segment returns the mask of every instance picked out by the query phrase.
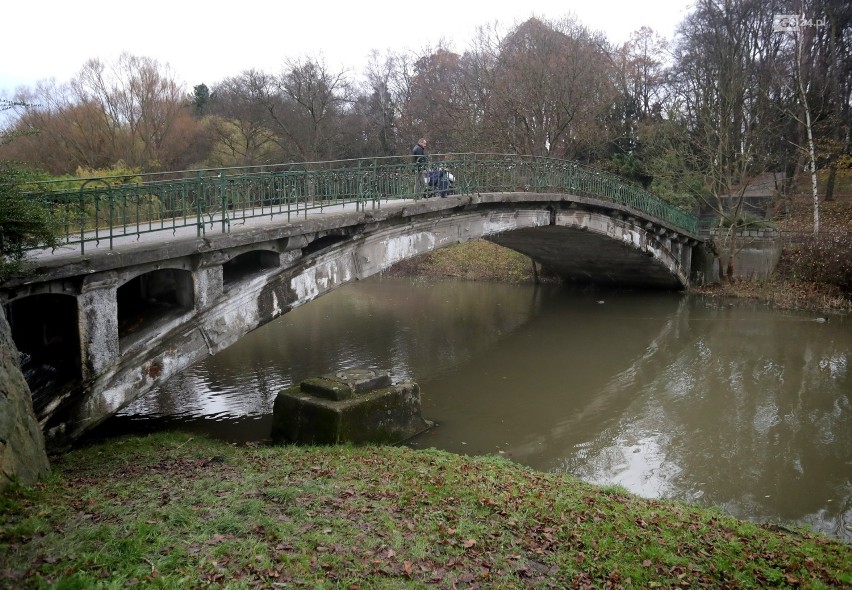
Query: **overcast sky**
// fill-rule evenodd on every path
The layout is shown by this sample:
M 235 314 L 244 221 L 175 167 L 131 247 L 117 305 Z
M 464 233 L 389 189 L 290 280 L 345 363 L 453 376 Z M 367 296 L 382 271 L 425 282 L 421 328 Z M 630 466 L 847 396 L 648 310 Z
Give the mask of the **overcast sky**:
M 184 0 L 147 0 L 143 2 L 44 0 L 6 0 L 1 12 L 4 24 L 0 39 L 0 96 L 9 97 L 18 85 L 32 86 L 39 80 L 54 78 L 60 83 L 70 80 L 88 59 L 97 57 L 109 63 L 123 51 L 169 64 L 178 81 L 185 83 L 188 89 L 202 82 L 209 86 L 251 68 L 277 74 L 285 57 L 323 56 L 330 69 L 347 68 L 360 74 L 371 50 L 416 51 L 436 44 L 443 36 L 457 52 L 464 52 L 477 27 L 496 22 L 505 28 L 534 16 L 557 21 L 572 12 L 587 27 L 605 32 L 610 41 L 622 43 L 638 28 L 646 25 L 670 39 L 693 0 L 658 0 L 652 3 L 633 0 L 511 0 L 338 1 L 237 0 L 232 2 Z

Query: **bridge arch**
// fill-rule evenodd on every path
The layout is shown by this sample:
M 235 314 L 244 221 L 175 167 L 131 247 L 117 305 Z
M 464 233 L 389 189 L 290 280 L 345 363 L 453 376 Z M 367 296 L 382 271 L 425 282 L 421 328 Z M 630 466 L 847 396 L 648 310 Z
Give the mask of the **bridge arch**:
M 78 326 L 79 312 L 76 298 L 73 293 L 60 292 L 56 293 L 39 293 L 18 298 L 8 303 L 5 307 L 13 338 L 20 353 L 21 370 L 33 394 L 33 407 L 36 414 L 48 412 L 67 384 L 81 380 L 81 349 Z
M 119 350 L 125 350 L 141 338 L 149 336 L 157 330 L 163 328 L 171 320 L 192 311 L 195 305 L 193 273 L 189 270 L 181 268 L 161 268 L 144 272 L 131 277 L 116 288 L 116 308 Z
M 222 264 L 223 286 L 225 290 L 247 278 L 280 267 L 280 256 L 278 251 L 270 249 L 254 249 L 238 254 Z

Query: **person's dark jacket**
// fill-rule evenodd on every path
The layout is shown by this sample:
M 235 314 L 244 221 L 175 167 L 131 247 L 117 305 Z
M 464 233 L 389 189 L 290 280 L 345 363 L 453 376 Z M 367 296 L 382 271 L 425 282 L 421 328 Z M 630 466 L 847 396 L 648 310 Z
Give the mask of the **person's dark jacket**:
M 424 148 L 418 142 L 411 151 L 412 163 L 419 165 L 425 164 L 427 161 L 427 157 Z

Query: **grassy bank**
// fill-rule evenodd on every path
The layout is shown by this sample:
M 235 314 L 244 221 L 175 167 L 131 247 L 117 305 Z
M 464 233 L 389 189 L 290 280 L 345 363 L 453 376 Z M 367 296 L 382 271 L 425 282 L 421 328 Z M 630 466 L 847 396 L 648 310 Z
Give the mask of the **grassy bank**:
M 755 300 L 778 309 L 811 311 L 829 313 L 847 313 L 852 311 L 852 298 L 830 287 L 809 281 L 797 280 L 789 277 L 775 276 L 765 280 L 739 280 L 732 283 L 718 283 L 692 287 L 689 292 L 706 296 Z
M 470 458 L 433 450 L 415 451 L 402 447 L 368 448 L 239 447 L 181 433 L 114 440 L 56 458 L 50 478 L 32 489 L 12 489 L 0 495 L 0 588 L 116 588 L 134 586 L 165 588 L 227 587 L 338 588 L 760 588 L 773 587 L 836 588 L 852 586 L 852 546 L 797 531 L 751 524 L 681 504 L 639 499 L 616 488 L 596 488 L 563 475 L 539 473 L 495 457 Z
M 477 240 L 444 248 L 413 259 L 402 261 L 385 273 L 394 276 L 420 276 L 437 279 L 448 279 L 492 281 L 514 284 L 533 282 L 535 277 L 531 259 L 519 253 L 484 240 Z

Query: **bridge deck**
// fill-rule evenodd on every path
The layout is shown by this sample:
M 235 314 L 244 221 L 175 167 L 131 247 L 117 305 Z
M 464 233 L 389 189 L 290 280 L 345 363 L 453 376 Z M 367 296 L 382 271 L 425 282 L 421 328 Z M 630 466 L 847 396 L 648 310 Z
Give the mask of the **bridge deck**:
M 54 249 L 31 250 L 26 257 L 40 266 L 51 266 L 64 264 L 71 261 L 98 256 L 105 256 L 151 248 L 180 241 L 203 240 L 208 237 L 214 237 L 223 233 L 234 234 L 256 229 L 295 226 L 309 220 L 328 218 L 359 211 L 353 203 L 302 210 L 288 219 L 286 215 L 250 217 L 227 223 L 226 231 L 222 232 L 222 215 L 217 214 L 205 221 L 202 228 L 192 225 L 178 225 L 171 231 L 117 234 L 112 236 L 101 236 L 98 240 L 94 240 L 94 232 L 88 233 L 85 252 L 81 255 L 80 244 L 67 244 Z M 390 199 L 380 203 L 378 207 L 366 207 L 367 211 L 391 211 L 398 210 L 422 200 L 408 199 Z
M 85 254 L 81 254 L 79 242 L 57 248 L 29 251 L 28 258 L 38 270 L 38 281 L 49 280 L 118 268 L 140 262 L 150 262 L 189 255 L 196 252 L 230 248 L 238 245 L 283 238 L 315 231 L 327 231 L 370 221 L 382 221 L 393 217 L 408 218 L 413 216 L 441 214 L 442 211 L 511 202 L 516 203 L 529 202 L 531 206 L 540 207 L 547 202 L 598 208 L 612 212 L 620 212 L 623 216 L 641 219 L 695 242 L 701 241 L 698 236 L 629 207 L 590 197 L 551 193 L 534 193 L 519 192 L 469 194 L 413 199 L 390 198 L 360 206 L 350 203 L 303 210 L 290 216 L 283 214 L 240 218 L 223 226 L 221 216 L 208 217 L 201 229 L 195 225 L 177 226 L 172 230 L 99 237 L 99 241 L 86 242 Z M 5 287 L 31 283 L 30 278 L 7 281 Z

